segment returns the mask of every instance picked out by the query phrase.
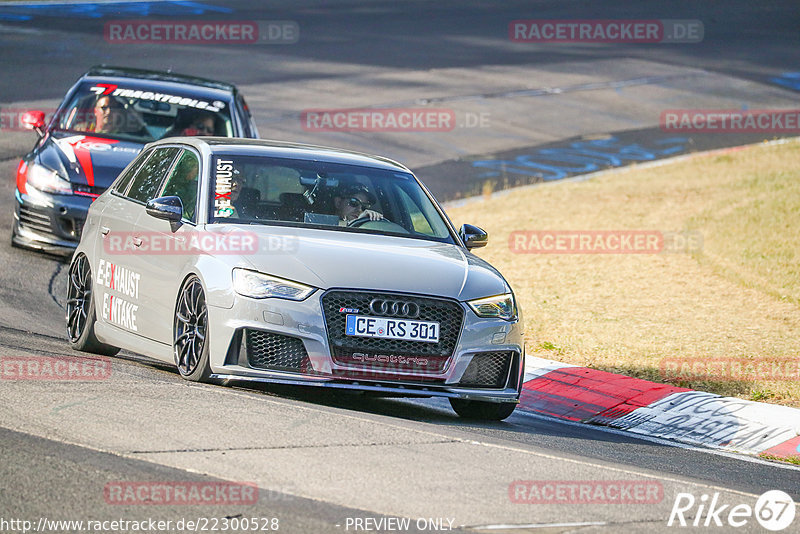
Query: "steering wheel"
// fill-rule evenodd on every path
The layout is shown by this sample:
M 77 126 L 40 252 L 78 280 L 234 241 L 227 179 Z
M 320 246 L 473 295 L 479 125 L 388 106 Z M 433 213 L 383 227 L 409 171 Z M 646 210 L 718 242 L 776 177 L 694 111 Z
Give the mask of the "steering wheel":
M 346 226 L 355 228 L 358 227 L 363 226 L 368 223 L 372 223 L 375 225 L 368 227 L 369 229 L 374 230 L 404 234 L 410 234 L 409 230 L 385 218 L 375 220 L 371 220 L 369 216 L 363 216 L 352 221 Z
M 361 226 L 366 223 L 371 221 L 371 218 L 368 216 L 363 216 L 349 222 L 347 225 L 349 227 L 354 227 L 356 228 Z

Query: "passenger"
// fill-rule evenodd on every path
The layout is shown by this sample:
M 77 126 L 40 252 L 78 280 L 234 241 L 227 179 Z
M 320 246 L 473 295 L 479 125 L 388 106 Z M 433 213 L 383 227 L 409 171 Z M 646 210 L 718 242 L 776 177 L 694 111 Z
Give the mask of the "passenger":
M 183 110 L 178 115 L 174 124 L 166 133 L 163 137 L 186 136 L 214 136 L 216 131 L 214 114 L 204 111 Z
M 239 174 L 234 174 L 231 179 L 231 190 L 230 195 L 231 205 L 233 209 L 232 218 L 237 218 L 246 217 L 245 210 L 241 204 L 240 197 L 243 185 L 243 179 Z
M 230 217 L 233 218 L 253 218 L 258 219 L 261 215 L 258 210 L 258 205 L 260 198 L 260 193 L 258 189 L 247 187 L 245 178 L 238 174 L 234 174 L 231 179 L 231 191 L 230 195 L 231 205 L 233 212 Z
M 211 136 L 215 134 L 214 116 L 208 113 L 200 114 L 183 130 L 182 135 L 191 136 Z

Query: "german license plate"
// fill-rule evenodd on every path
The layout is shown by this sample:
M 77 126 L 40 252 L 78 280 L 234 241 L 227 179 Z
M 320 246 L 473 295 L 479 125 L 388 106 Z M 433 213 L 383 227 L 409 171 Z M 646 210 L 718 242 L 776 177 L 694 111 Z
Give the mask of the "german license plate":
M 435 343 L 439 341 L 439 322 L 420 321 L 405 319 L 352 315 L 346 315 L 346 321 L 345 334 L 349 336 L 367 337 L 427 342 Z

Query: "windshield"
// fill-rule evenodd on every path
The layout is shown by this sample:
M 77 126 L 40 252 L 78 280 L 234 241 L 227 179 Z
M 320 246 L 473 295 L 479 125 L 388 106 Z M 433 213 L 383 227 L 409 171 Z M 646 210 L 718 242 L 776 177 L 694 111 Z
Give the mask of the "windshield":
M 79 87 L 65 107 L 56 118 L 56 128 L 81 133 L 103 134 L 127 140 L 145 143 L 166 137 L 189 135 L 214 135 L 228 137 L 233 135 L 229 106 L 226 102 L 181 94 L 170 89 L 163 92 L 139 88 L 133 83 L 126 85 L 87 83 Z
M 454 243 L 445 221 L 413 176 L 407 173 L 387 171 L 365 167 L 287 159 L 244 156 L 215 156 L 211 169 L 213 186 L 209 200 L 210 222 L 291 225 L 342 231 L 365 232 L 405 236 Z

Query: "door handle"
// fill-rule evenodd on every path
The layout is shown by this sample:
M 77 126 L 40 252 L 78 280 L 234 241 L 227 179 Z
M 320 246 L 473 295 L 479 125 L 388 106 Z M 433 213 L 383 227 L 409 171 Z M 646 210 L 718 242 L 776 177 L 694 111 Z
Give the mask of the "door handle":
M 110 228 L 103 226 L 100 229 L 102 235 L 108 235 L 109 231 L 110 233 Z

